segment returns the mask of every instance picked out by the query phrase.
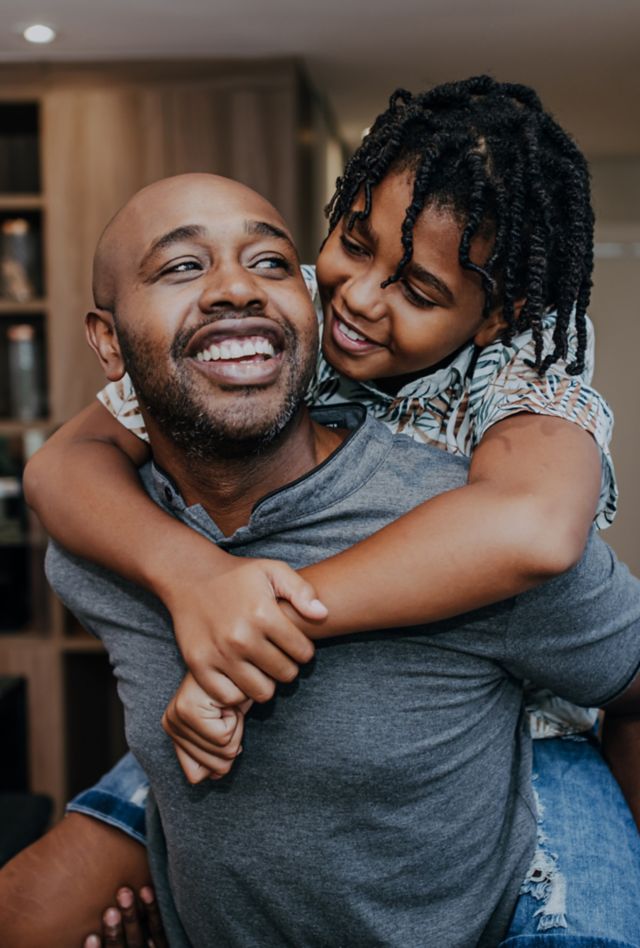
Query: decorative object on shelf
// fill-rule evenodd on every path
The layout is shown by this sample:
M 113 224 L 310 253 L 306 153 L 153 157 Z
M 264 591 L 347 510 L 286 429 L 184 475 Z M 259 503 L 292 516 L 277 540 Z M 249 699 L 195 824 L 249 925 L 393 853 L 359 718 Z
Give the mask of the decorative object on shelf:
M 9 387 L 11 415 L 19 421 L 32 421 L 40 417 L 42 408 L 42 395 L 40 389 L 37 340 L 34 326 L 30 324 L 16 324 L 9 326 L 7 333 L 9 353 Z
M 4 298 L 19 303 L 27 302 L 37 297 L 38 275 L 38 240 L 30 221 L 23 217 L 5 218 L 0 225 L 0 295 Z

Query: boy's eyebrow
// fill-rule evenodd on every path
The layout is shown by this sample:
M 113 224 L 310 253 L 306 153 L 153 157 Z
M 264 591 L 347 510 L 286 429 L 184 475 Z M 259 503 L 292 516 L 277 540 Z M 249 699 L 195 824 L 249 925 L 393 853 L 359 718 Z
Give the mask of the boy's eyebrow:
M 407 270 L 417 279 L 421 282 L 431 286 L 436 290 L 450 303 L 454 303 L 454 297 L 452 292 L 446 284 L 442 280 L 418 263 L 412 260 L 407 266 Z
M 207 232 L 206 228 L 201 225 L 182 225 L 162 235 L 154 241 L 149 249 L 144 255 L 139 266 L 139 270 L 143 269 L 151 257 L 160 250 L 178 242 L 200 237 L 206 236 Z
M 370 221 L 368 217 L 362 218 L 356 217 L 354 221 L 352 229 L 360 232 L 360 234 L 374 244 L 376 243 L 376 238 L 371 225 Z
M 282 229 L 272 224 L 265 221 L 253 220 L 249 220 L 245 222 L 245 231 L 250 237 L 251 235 L 272 237 L 286 242 L 297 255 L 297 251 L 290 236 Z

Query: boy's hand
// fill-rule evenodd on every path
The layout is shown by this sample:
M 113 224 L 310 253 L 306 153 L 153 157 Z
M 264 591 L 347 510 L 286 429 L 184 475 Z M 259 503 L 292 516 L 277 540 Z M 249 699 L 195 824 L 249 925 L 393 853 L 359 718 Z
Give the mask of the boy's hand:
M 162 722 L 164 729 L 173 741 L 179 762 L 189 782 L 195 784 L 206 778 L 219 779 L 228 773 L 241 750 L 241 743 L 244 727 L 244 716 L 252 703 L 250 699 L 233 708 L 220 706 L 204 692 L 189 672 L 165 711 Z
M 266 559 L 243 559 L 229 556 L 229 568 L 220 573 L 218 549 L 215 569 L 211 569 L 207 562 L 190 560 L 188 578 L 172 575 L 171 588 L 165 589 L 163 599 L 171 613 L 178 643 L 187 666 L 205 692 L 222 705 L 235 706 L 249 698 L 263 703 L 273 696 L 276 682 L 290 682 L 298 675 L 298 665 L 310 661 L 314 653 L 314 645 L 279 608 L 278 599 L 288 602 L 301 617 L 315 622 L 326 618 L 327 610 L 315 597 L 314 588 L 285 563 Z

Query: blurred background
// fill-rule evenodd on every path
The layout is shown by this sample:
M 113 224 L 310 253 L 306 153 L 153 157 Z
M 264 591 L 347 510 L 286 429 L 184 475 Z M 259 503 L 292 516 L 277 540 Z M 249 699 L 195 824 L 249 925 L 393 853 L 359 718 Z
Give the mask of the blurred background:
M 617 419 L 613 448 L 621 492 L 619 516 L 606 538 L 640 575 L 640 455 L 637 444 L 640 265 L 640 3 L 628 0 L 541 0 L 531 5 L 512 0 L 354 0 L 313 5 L 295 0 L 180 0 L 4 0 L 0 12 L 0 677 L 0 733 L 3 743 L 0 791 L 20 793 L 28 789 L 52 797 L 57 813 L 66 798 L 90 782 L 117 757 L 123 746 L 121 716 L 106 657 L 48 592 L 41 573 L 45 538 L 23 504 L 20 473 L 24 462 L 54 427 L 90 401 L 102 383 L 96 362 L 84 343 L 83 316 L 90 304 L 90 266 L 95 241 L 108 218 L 137 188 L 166 175 L 189 171 L 215 171 L 242 180 L 270 198 L 290 222 L 305 260 L 312 262 L 324 232 L 323 208 L 346 158 L 396 86 L 413 90 L 483 72 L 535 86 L 548 108 L 575 137 L 591 161 L 597 222 L 597 262 L 591 314 L 597 333 L 596 385 L 611 402 Z M 36 24 L 42 28 L 26 40 L 23 31 Z

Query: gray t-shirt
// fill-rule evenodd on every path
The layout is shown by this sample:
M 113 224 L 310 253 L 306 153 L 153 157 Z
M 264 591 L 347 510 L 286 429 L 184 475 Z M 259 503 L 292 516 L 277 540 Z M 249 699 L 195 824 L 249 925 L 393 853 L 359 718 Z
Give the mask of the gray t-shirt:
M 504 934 L 535 845 L 536 821 L 530 786 L 530 740 L 523 725 L 522 678 L 530 679 L 581 705 L 602 705 L 626 688 L 640 663 L 640 586 L 600 540 L 592 537 L 582 562 L 570 573 L 518 598 L 432 626 L 356 635 L 319 642 L 316 656 L 293 685 L 279 688 L 275 699 L 247 715 L 243 754 L 227 779 L 192 787 L 186 781 L 159 721 L 185 670 L 165 608 L 148 593 L 51 545 L 47 565 L 51 584 L 84 625 L 105 641 L 125 708 L 128 743 L 150 778 L 154 799 L 149 824 L 150 856 L 172 945 L 319 948 L 323 946 L 494 946 Z M 225 538 L 199 505 L 187 509 L 169 478 L 150 465 L 142 473 L 149 493 L 163 507 L 234 554 L 284 559 L 297 568 L 342 550 L 428 498 L 466 482 L 467 462 L 394 434 L 373 419 L 365 419 L 336 453 L 309 475 L 263 498 L 254 508 L 249 524 Z M 317 419 L 336 422 L 343 409 L 318 410 Z

